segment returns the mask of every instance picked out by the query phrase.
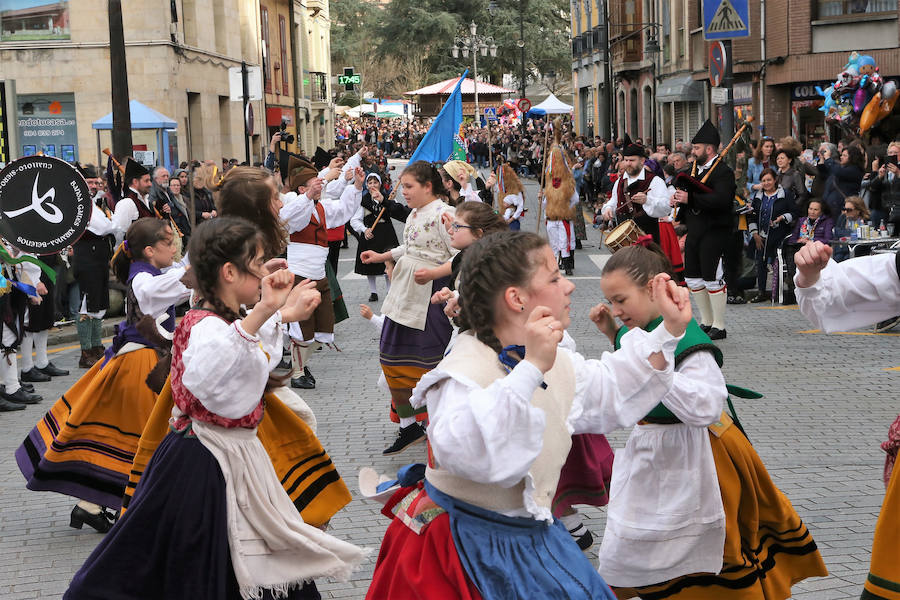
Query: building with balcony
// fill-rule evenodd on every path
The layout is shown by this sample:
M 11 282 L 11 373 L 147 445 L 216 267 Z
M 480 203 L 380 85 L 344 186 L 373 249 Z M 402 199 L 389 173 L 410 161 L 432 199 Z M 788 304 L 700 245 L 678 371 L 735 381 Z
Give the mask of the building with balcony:
M 242 104 L 229 99 L 229 67 L 260 64 L 257 0 L 148 0 L 140 3 L 122 2 L 130 97 L 175 121 L 177 127 L 167 133 L 170 166 L 184 160 L 244 156 Z M 14 81 L 17 94 L 16 111 L 7 122 L 17 129 L 17 144 L 9 150 L 12 158 L 40 152 L 73 161 L 99 163 L 101 147 L 112 145 L 108 131 L 100 131 L 99 142 L 91 124 L 111 111 L 108 10 L 105 0 L 83 0 L 75 2 L 10 0 L 0 4 L 0 79 Z M 134 149 L 154 151 L 157 162 L 162 153 L 154 131 L 133 131 Z M 254 156 L 259 156 L 264 143 L 258 135 L 253 139 Z M 257 115 L 263 114 L 262 102 L 253 103 Z
M 296 35 L 298 42 L 298 79 L 301 83 L 299 106 L 299 129 L 303 149 L 311 156 L 317 146 L 331 148 L 334 144 L 334 108 L 332 86 L 330 35 L 331 24 L 328 0 L 293 0 Z
M 598 135 L 609 139 L 611 123 L 610 115 L 611 91 L 608 87 L 606 9 L 608 0 L 571 0 L 572 61 L 572 81 L 574 93 L 575 123 L 577 132 L 584 135 Z

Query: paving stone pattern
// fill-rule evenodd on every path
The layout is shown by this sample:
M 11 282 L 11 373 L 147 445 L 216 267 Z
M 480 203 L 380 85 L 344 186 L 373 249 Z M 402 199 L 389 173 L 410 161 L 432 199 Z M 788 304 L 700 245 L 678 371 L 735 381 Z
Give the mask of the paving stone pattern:
M 900 373 L 885 370 L 900 365 L 897 335 L 829 335 L 799 332 L 812 328 L 795 309 L 767 309 L 765 305 L 729 306 L 728 339 L 720 343 L 725 355 L 726 380 L 765 393 L 763 400 L 738 400 L 737 409 L 750 437 L 777 484 L 791 500 L 816 540 L 832 575 L 795 585 L 793 598 L 815 600 L 858 598 L 868 568 L 873 531 L 884 492 L 881 476 L 883 452 L 878 448 L 898 410 L 894 394 Z M 364 278 L 352 275 L 353 240 L 350 249 L 342 251 L 339 274 L 351 317 L 336 328 L 340 352 L 326 349 L 314 355 L 310 365 L 318 387 L 301 395 L 317 413 L 320 437 L 354 495 L 354 500 L 332 520 L 332 534 L 374 550 L 370 561 L 346 583 L 318 582 L 324 598 L 364 598 L 387 521 L 374 504 L 358 498 L 356 474 L 365 465 L 390 474 L 403 464 L 424 460 L 424 446 L 419 445 L 398 456 L 384 458 L 381 453 L 397 430 L 387 419 L 388 399 L 376 386 L 379 371 L 377 332 L 357 314 L 356 306 L 370 295 Z M 51 403 L 85 371 L 77 369 L 78 351 L 70 346 L 52 356 L 55 363 L 73 374 L 36 387 L 45 397 L 44 403 L 16 413 L 0 413 L 0 599 L 57 598 L 101 537 L 90 529 L 75 530 L 68 527 L 68 517 L 75 500 L 55 494 L 28 491 L 14 461 L 14 450 Z M 577 253 L 572 332 L 583 355 L 597 357 L 610 346 L 587 320 L 588 309 L 601 299 L 598 265 L 603 261 L 598 232 L 589 228 L 585 251 Z M 604 509 L 586 509 L 587 524 L 599 540 L 605 521 Z M 524 228 L 534 232 L 536 184 L 526 185 L 531 208 Z M 609 438 L 614 448 L 623 446 L 628 432 L 617 432 Z M 595 561 L 599 543 L 588 554 Z M 384 299 L 383 280 L 379 282 L 379 296 Z

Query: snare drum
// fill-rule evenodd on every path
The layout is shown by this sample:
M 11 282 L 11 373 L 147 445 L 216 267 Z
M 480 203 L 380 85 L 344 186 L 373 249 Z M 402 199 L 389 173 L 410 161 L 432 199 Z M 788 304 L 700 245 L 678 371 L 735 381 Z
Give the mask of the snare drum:
M 638 239 L 645 234 L 635 222 L 634 220 L 626 220 L 618 225 L 606 235 L 605 243 L 612 253 L 629 246 L 633 245 Z

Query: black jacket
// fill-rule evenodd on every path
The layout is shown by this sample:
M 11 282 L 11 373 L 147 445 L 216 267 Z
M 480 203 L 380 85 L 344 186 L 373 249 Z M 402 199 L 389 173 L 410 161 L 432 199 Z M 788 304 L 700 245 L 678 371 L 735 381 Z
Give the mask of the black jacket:
M 750 201 L 754 210 L 748 218 L 748 226 L 750 233 L 759 231 L 761 235 L 766 234 L 764 250 L 767 258 L 773 257 L 782 240 L 791 234 L 794 219 L 792 212 L 794 205 L 794 196 L 792 192 L 779 186 L 776 192 L 776 197 L 771 210 L 770 220 L 774 221 L 777 217 L 784 215 L 785 219 L 774 227 L 768 227 L 768 223 L 760 223 L 760 212 L 764 193 L 761 189 L 756 191 Z
M 701 234 L 707 230 L 715 228 L 724 228 L 731 230 L 734 226 L 733 210 L 736 185 L 733 171 L 722 161 L 718 161 L 705 184 L 712 189 L 712 193 L 700 193 L 690 192 L 688 203 L 684 209 L 679 211 L 679 218 L 684 220 L 688 228 L 689 234 Z M 696 179 L 702 179 L 702 173 Z
M 891 182 L 887 174 L 884 178 L 874 177 L 869 184 L 870 198 L 870 208 L 874 207 L 871 199 L 876 197 L 880 200 L 874 208 L 889 213 L 892 207 L 897 206 L 900 210 L 900 176 L 895 176 Z

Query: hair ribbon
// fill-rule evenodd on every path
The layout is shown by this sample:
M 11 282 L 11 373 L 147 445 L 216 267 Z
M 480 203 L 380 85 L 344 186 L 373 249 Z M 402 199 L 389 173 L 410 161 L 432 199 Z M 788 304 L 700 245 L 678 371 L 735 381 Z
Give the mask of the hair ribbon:
M 639 236 L 633 245 L 638 245 L 649 249 L 649 245 L 653 242 L 653 237 L 649 234 L 644 234 L 646 235 Z

